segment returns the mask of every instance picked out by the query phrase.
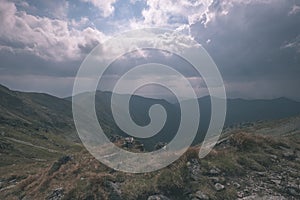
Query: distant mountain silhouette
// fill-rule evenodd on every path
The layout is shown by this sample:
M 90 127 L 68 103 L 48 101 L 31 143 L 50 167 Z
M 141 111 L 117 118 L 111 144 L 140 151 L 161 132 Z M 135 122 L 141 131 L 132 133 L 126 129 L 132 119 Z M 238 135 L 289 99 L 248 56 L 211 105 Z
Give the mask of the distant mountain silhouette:
M 70 138 L 77 138 L 75 131 L 72 115 L 72 108 L 71 97 L 64 99 L 58 98 L 47 94 L 22 92 L 12 91 L 3 86 L 0 86 L 0 124 L 6 124 L 14 126 L 29 126 L 46 129 L 50 129 L 64 134 Z M 233 99 L 228 99 L 227 104 L 227 112 L 225 126 L 229 126 L 245 122 L 254 122 L 260 120 L 268 120 L 279 119 L 299 115 L 300 113 L 300 103 L 286 98 L 279 98 L 270 100 L 255 100 Z M 179 126 L 180 120 L 180 112 L 179 103 L 171 103 L 165 100 L 148 98 L 132 95 L 130 102 L 130 113 L 134 122 L 139 125 L 144 126 L 150 123 L 150 119 L 148 113 L 150 106 L 156 104 L 160 104 L 165 107 L 168 117 L 165 125 L 161 131 L 156 135 L 150 138 L 144 139 L 138 139 L 149 149 L 153 148 L 158 142 L 169 142 L 175 135 Z M 108 92 L 103 92 L 97 91 L 95 96 L 96 102 L 96 112 L 101 126 L 107 135 L 116 135 L 129 136 L 120 130 L 114 121 L 111 111 L 111 106 L 110 102 L 112 93 Z M 201 113 L 201 119 L 199 123 L 199 127 L 198 134 L 194 143 L 197 143 L 201 141 L 207 129 L 210 119 L 211 102 L 209 97 L 203 97 L 198 99 Z M 78 94 L 83 103 L 86 97 L 94 93 L 87 93 Z M 190 100 L 185 100 L 182 104 L 188 104 Z M 121 115 L 123 111 L 121 110 L 117 113 Z M 119 95 L 120 98 L 125 97 L 125 95 Z
M 277 98 L 279 99 L 262 100 L 227 99 L 227 110 L 225 123 L 225 127 L 229 127 L 237 124 L 249 122 L 255 122 L 261 120 L 271 120 L 284 118 L 299 115 L 300 113 L 300 103 L 286 98 Z M 168 117 L 166 123 L 162 130 L 155 136 L 145 139 L 138 138 L 140 141 L 145 144 L 146 149 L 151 149 L 159 142 L 169 142 L 175 136 L 179 126 L 180 120 L 180 104 L 178 103 L 171 103 L 162 99 L 155 99 L 132 95 L 130 102 L 130 113 L 133 120 L 137 125 L 144 126 L 150 124 L 150 119 L 148 113 L 150 107 L 155 104 L 159 104 L 165 107 Z M 96 102 L 96 110 L 99 121 L 102 127 L 109 127 L 107 132 L 111 134 L 118 134 L 125 137 L 130 135 L 128 135 L 118 128 L 113 119 L 110 107 L 110 103 L 112 92 L 103 92 L 97 91 L 95 96 Z M 201 142 L 207 130 L 210 120 L 211 104 L 210 97 L 206 96 L 198 99 L 201 115 L 201 120 L 200 118 L 198 133 L 195 139 L 194 144 Z M 84 94 L 80 94 L 83 102 L 86 95 L 91 95 L 91 93 L 86 93 Z M 181 102 L 183 104 L 188 104 L 192 100 L 188 100 Z M 125 97 L 129 95 L 119 95 L 120 98 Z M 125 111 L 119 110 L 120 116 Z

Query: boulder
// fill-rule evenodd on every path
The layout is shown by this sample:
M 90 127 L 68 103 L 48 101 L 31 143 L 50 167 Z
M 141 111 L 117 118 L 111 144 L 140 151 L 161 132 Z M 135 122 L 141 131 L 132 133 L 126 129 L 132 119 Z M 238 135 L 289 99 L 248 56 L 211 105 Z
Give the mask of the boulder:
M 149 196 L 148 199 L 149 200 L 170 200 L 170 199 L 163 195 L 151 195 L 153 196 Z
M 221 171 L 221 170 L 215 167 L 211 169 L 210 168 L 209 175 L 213 176 L 217 176 L 220 175 Z
M 221 190 L 225 189 L 225 186 L 219 183 L 216 183 L 214 186 L 217 191 L 221 191 Z
M 200 200 L 209 200 L 209 197 L 201 191 L 197 191 L 194 196 L 196 198 Z
M 46 199 L 49 200 L 61 200 L 63 198 L 64 194 L 64 189 L 62 188 L 58 188 L 54 190 L 53 190 L 51 194 L 50 193 Z

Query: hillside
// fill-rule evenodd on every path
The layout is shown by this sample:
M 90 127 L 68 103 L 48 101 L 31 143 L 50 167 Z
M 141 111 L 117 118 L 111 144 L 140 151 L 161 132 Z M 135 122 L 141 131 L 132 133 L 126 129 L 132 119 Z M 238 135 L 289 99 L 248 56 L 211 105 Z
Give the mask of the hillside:
M 34 145 L 38 144 L 43 147 L 56 149 L 57 146 L 65 146 L 60 143 L 67 143 L 80 142 L 75 129 L 72 117 L 72 111 L 71 98 L 62 99 L 47 94 L 12 91 L 3 86 L 0 86 L 0 131 L 5 135 L 6 139 L 2 143 L 6 146 L 19 140 L 18 145 L 22 143 L 27 142 Z M 287 99 L 282 98 L 271 100 L 253 100 L 229 99 L 225 127 L 229 128 L 246 122 L 250 124 L 262 120 L 266 120 L 279 119 L 299 115 L 300 113 L 300 103 Z M 150 151 L 154 149 L 155 145 L 160 142 L 164 143 L 170 141 L 174 136 L 179 126 L 180 112 L 178 104 L 173 104 L 165 100 L 147 98 L 139 96 L 132 96 L 130 103 L 130 112 L 133 119 L 139 125 L 147 125 L 150 121 L 148 111 L 151 105 L 160 104 L 166 108 L 168 114 L 168 118 L 166 123 L 162 130 L 156 135 L 150 138 L 139 140 L 144 144 L 146 149 Z M 115 135 L 126 137 L 129 136 L 118 128 L 113 119 L 110 106 L 111 93 L 97 91 L 96 96 L 96 110 L 99 122 L 108 137 Z M 198 100 L 200 105 L 201 119 L 199 126 L 198 134 L 194 142 L 195 145 L 201 142 L 210 120 L 210 100 L 207 96 Z M 87 95 L 91 95 L 91 93 L 84 93 L 79 95 L 83 103 Z M 6 140 L 11 137 L 14 140 Z
M 62 99 L 45 94 L 12 91 L 5 87 L 0 86 L 0 95 L 0 199 L 150 199 L 234 199 L 238 198 L 251 199 L 258 199 L 258 196 L 266 196 L 270 199 L 297 199 L 300 193 L 299 188 L 299 159 L 300 143 L 299 139 L 300 117 L 293 117 L 276 120 L 271 119 L 276 118 L 297 115 L 299 103 L 284 99 L 257 101 L 229 100 L 229 113 L 235 125 L 226 128 L 221 139 L 209 156 L 201 160 L 197 158 L 198 145 L 189 149 L 187 153 L 169 167 L 153 173 L 132 175 L 114 171 L 101 164 L 90 155 L 79 142 L 72 120 L 71 103 L 68 99 Z M 96 110 L 101 125 L 107 130 L 107 134 L 115 144 L 127 150 L 136 152 L 151 150 L 161 142 L 168 141 L 173 135 L 168 133 L 175 129 L 178 122 L 178 107 L 166 101 L 135 96 L 131 99 L 132 117 L 139 125 L 146 125 L 149 121 L 147 110 L 152 105 L 158 103 L 164 105 L 171 116 L 162 132 L 148 141 L 144 140 L 134 140 L 133 144 L 127 145 L 124 139 L 127 135 L 121 132 L 114 123 L 110 109 L 110 101 L 111 93 L 105 92 L 97 92 L 96 99 Z M 210 111 L 206 97 L 199 100 L 202 114 Z M 259 114 L 250 115 L 253 109 Z M 286 112 L 275 112 L 274 110 L 286 110 Z M 240 106 L 234 111 L 236 104 Z
M 70 132 L 70 131 L 74 130 L 72 115 L 71 104 L 67 101 L 47 94 L 37 93 L 29 93 L 14 91 L 12 91 L 7 88 L 3 86 L 0 86 L 0 123 L 6 125 L 14 127 L 27 127 L 46 130 L 52 130 L 57 132 L 66 131 Z
M 63 156 L 53 162 L 49 162 L 42 168 L 38 168 L 34 171 L 13 171 L 1 178 L 2 186 L 0 192 L 2 199 L 51 199 L 107 199 L 111 200 L 122 199 L 145 199 L 151 200 L 158 199 L 169 200 L 226 199 L 242 199 L 246 200 L 253 199 L 283 199 L 300 199 L 300 182 L 299 178 L 300 160 L 300 117 L 286 119 L 277 121 L 262 122 L 257 125 L 250 127 L 234 129 L 223 134 L 217 145 L 206 158 L 199 160 L 197 156 L 198 146 L 191 148 L 177 161 L 168 167 L 158 171 L 146 174 L 129 174 L 115 171 L 108 168 L 93 158 L 84 149 L 80 152 Z M 281 133 L 274 136 L 268 134 L 256 134 L 270 128 Z M 292 126 L 292 130 L 283 128 Z
M 63 152 L 74 151 L 79 145 L 73 142 L 78 140 L 78 138 L 74 131 L 74 127 L 72 117 L 71 107 L 70 103 L 62 99 L 45 94 L 33 93 L 28 93 L 12 91 L 5 87 L 0 86 L 0 164 L 1 167 L 5 167 L 9 166 L 9 170 L 20 167 L 19 164 L 30 167 L 31 164 L 43 165 L 44 161 L 51 161 L 62 155 Z M 1 170 L 1 174 L 5 174 L 6 172 Z

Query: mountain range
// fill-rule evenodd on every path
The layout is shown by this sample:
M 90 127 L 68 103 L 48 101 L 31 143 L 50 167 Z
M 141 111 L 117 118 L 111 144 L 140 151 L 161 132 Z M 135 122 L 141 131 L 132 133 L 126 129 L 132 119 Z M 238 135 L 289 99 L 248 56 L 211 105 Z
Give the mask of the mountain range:
M 77 133 L 76 135 L 72 115 L 72 97 L 64 98 L 60 98 L 46 94 L 14 91 L 0 85 L 0 124 L 12 127 L 16 126 L 52 132 L 65 138 L 72 141 L 78 141 Z M 225 127 L 228 128 L 242 124 L 250 124 L 262 120 L 272 120 L 295 116 L 300 114 L 300 103 L 286 98 L 276 98 L 278 99 L 263 100 L 227 99 L 227 111 L 225 123 Z M 152 105 L 157 104 L 164 106 L 168 115 L 165 125 L 161 131 L 156 135 L 150 138 L 144 139 L 138 139 L 145 144 L 146 149 L 153 149 L 154 145 L 160 142 L 169 142 L 175 135 L 180 123 L 180 110 L 179 103 L 171 103 L 163 99 L 155 99 L 132 95 L 130 102 L 130 113 L 134 122 L 140 126 L 144 126 L 150 123 L 148 111 Z M 112 115 L 110 102 L 112 93 L 97 91 L 95 96 L 96 102 L 96 111 L 99 123 L 109 138 L 111 135 L 120 135 L 125 137 L 129 136 L 117 127 Z M 210 97 L 206 96 L 198 99 L 201 115 L 198 132 L 194 144 L 201 142 L 210 121 L 210 110 L 211 108 Z M 88 92 L 79 94 L 80 98 L 83 103 L 88 95 L 94 95 Z M 190 100 L 186 100 L 181 104 L 188 104 Z M 127 95 L 118 95 L 121 99 Z

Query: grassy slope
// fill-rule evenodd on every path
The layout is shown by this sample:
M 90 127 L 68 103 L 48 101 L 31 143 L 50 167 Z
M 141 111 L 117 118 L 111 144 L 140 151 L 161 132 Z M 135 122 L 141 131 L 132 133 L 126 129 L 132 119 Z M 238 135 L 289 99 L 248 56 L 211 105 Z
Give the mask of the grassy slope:
M 293 132 L 283 130 L 281 135 L 274 136 L 255 134 L 253 130 L 258 131 L 267 128 L 261 123 L 255 127 L 233 130 L 223 135 L 223 139 L 206 158 L 199 160 L 197 156 L 198 147 L 192 148 L 179 160 L 168 167 L 152 173 L 135 175 L 114 171 L 101 164 L 85 151 L 73 154 L 71 161 L 63 164 L 53 172 L 53 167 L 58 161 L 48 163 L 47 167 L 37 169 L 36 173 L 28 176 L 15 173 L 6 174 L 6 181 L 18 177 L 18 183 L 11 183 L 7 185 L 8 189 L 2 190 L 0 194 L 5 199 L 12 199 L 26 196 L 27 198 L 42 199 L 52 194 L 55 189 L 62 188 L 62 199 L 146 199 L 149 195 L 162 194 L 172 199 L 190 199 L 199 191 L 214 199 L 235 199 L 239 196 L 249 196 L 255 193 L 261 196 L 267 195 L 282 196 L 289 199 L 298 199 L 299 186 L 300 152 L 300 133 L 298 129 Z M 294 124 L 294 118 L 273 123 L 274 127 L 280 127 L 290 122 Z M 220 191 L 216 191 L 214 184 L 219 183 L 226 187 Z M 211 174 L 211 169 L 218 169 L 218 174 Z M 269 127 L 271 122 L 266 122 L 265 126 Z M 10 189 L 9 185 L 16 185 Z
M 0 170 L 1 178 L 12 171 L 19 171 L 24 168 L 30 170 L 35 165 L 43 167 L 47 163 L 55 160 L 64 153 L 71 152 L 76 152 L 78 148 L 78 144 L 72 142 L 76 139 L 73 125 L 70 102 L 45 94 L 27 93 L 12 91 L 0 85 Z

